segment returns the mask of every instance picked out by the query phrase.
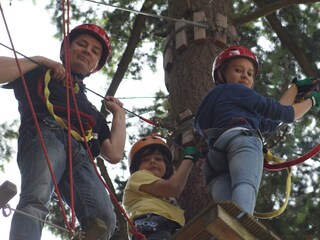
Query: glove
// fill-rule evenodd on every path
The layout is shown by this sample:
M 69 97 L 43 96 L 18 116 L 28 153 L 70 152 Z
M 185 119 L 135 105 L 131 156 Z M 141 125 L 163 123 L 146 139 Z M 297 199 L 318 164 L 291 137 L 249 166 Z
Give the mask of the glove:
M 184 148 L 183 155 L 184 156 L 183 159 L 192 160 L 193 163 L 195 163 L 198 159 L 200 157 L 200 153 L 196 147 L 192 146 L 188 146 Z
M 292 81 L 292 83 L 296 84 L 298 90 L 298 94 L 300 93 L 304 93 L 310 91 L 313 87 L 319 83 L 319 82 L 316 78 L 312 77 L 307 77 L 307 78 L 300 80 L 299 80 L 296 78 L 295 77 Z
M 306 99 L 309 98 L 312 100 L 312 107 L 319 107 L 320 105 L 320 93 L 318 92 L 312 92 L 306 96 Z

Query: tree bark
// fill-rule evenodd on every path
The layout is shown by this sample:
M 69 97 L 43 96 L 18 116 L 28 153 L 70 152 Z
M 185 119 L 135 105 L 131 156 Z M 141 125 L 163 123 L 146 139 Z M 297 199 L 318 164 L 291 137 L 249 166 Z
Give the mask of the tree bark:
M 188 0 L 168 0 L 168 12 L 170 17 L 179 19 L 183 18 L 190 21 L 193 21 L 193 13 L 204 11 L 206 24 L 210 27 L 206 31 L 206 39 L 201 42 L 195 41 L 193 37 L 194 33 L 194 26 L 187 26 L 182 30 L 185 30 L 187 35 L 187 48 L 178 51 L 175 47 L 177 39 L 175 29 L 174 22 L 170 23 L 170 39 L 169 43 L 172 48 L 172 67 L 166 73 L 166 80 L 169 93 L 170 116 L 172 121 L 176 120 L 180 113 L 189 108 L 194 115 L 201 100 L 214 85 L 211 77 L 213 61 L 215 57 L 222 49 L 214 44 L 214 40 L 217 14 L 221 14 L 229 17 L 231 9 L 231 1 L 221 0 Z M 190 175 L 186 186 L 179 200 L 181 207 L 185 210 L 187 222 L 193 217 L 212 200 L 211 196 L 208 194 L 202 173 L 202 166 L 203 158 L 194 167 Z M 181 162 L 181 152 L 175 160 L 177 166 Z M 195 143 L 199 146 L 200 142 Z M 180 137 L 175 136 L 177 140 Z

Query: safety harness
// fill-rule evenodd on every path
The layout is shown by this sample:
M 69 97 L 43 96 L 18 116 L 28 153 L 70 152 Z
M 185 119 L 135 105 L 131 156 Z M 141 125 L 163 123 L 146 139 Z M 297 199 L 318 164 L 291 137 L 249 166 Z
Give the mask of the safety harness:
M 41 78 L 38 82 L 38 93 L 40 97 L 44 102 L 49 112 L 54 118 L 58 123 L 61 126 L 65 129 L 68 129 L 67 124 L 65 117 L 67 113 L 67 108 L 59 105 L 50 101 L 50 88 L 49 84 L 51 80 L 50 71 L 51 70 L 47 70 L 44 76 L 42 76 L 43 80 Z M 93 117 L 85 113 L 80 111 L 79 113 L 81 118 L 81 122 L 85 133 L 85 137 L 82 137 L 80 133 L 80 127 L 76 120 L 72 122 L 70 132 L 72 136 L 78 141 L 84 142 L 93 139 L 92 129 L 95 123 L 95 121 Z M 79 94 L 79 87 L 78 83 L 74 83 L 74 86 L 73 86 L 75 94 Z M 76 109 L 70 109 L 70 114 L 76 115 Z

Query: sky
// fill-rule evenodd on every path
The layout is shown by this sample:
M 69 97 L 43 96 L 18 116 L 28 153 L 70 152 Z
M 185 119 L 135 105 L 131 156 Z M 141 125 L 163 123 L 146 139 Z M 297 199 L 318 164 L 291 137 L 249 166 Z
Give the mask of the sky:
M 45 6 L 48 1 L 42 0 L 38 0 L 35 6 L 32 0 L 25 1 L 11 0 L 0 0 L 4 16 L 0 15 L 0 43 L 5 45 L 11 47 L 7 30 L 5 26 L 5 20 L 8 28 L 15 50 L 22 53 L 27 56 L 41 55 L 59 61 L 59 56 L 60 42 L 52 37 L 56 32 L 56 28 L 52 25 L 49 13 L 45 10 Z M 162 63 L 162 59 L 160 57 L 157 67 L 157 73 L 152 73 L 146 70 L 141 81 L 126 79 L 121 83 L 115 96 L 119 98 L 124 103 L 124 107 L 129 110 L 135 108 L 147 106 L 151 105 L 153 100 L 148 98 L 124 99 L 121 97 L 152 97 L 157 91 L 161 90 L 167 92 L 164 82 Z M 0 88 L 0 101 L 2 113 L 0 115 L 0 123 L 6 122 L 10 123 L 14 120 L 19 118 L 16 99 L 14 98 L 13 91 Z M 20 189 L 20 177 L 19 170 L 16 163 L 14 154 L 10 163 L 5 165 L 5 172 L 0 172 L 0 186 L 7 180 L 13 183 L 17 186 L 18 193 L 14 198 L 9 201 L 10 207 L 15 208 L 18 202 Z M 104 76 L 97 73 L 84 80 L 88 88 L 102 95 L 106 93 Z M 8 217 L 4 217 L 1 213 L 0 218 L 1 239 L 6 240 L 8 239 L 12 214 Z M 101 106 L 101 98 L 89 92 L 88 91 L 87 97 L 99 110 Z M 0 45 L 0 56 L 14 57 L 13 52 Z M 55 239 L 49 232 L 44 229 L 42 239 L 48 240 Z M 116 166 L 107 165 L 109 173 L 120 171 Z M 126 147 L 126 151 L 130 150 L 130 145 L 127 140 Z M 16 145 L 16 140 L 11 142 L 11 145 L 14 149 Z M 134 130 L 133 126 L 128 132 Z M 143 89 L 143 91 L 138 90 Z

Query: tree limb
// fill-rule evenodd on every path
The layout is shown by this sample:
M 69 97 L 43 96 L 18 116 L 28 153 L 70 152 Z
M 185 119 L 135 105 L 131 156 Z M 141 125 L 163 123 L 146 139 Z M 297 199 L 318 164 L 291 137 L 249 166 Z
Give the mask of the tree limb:
M 271 14 L 280 9 L 289 7 L 296 4 L 308 4 L 313 3 L 320 2 L 320 1 L 312 0 L 281 0 L 283 1 L 278 1 L 274 3 L 270 4 L 264 4 L 264 6 L 257 9 L 257 10 L 250 14 L 236 18 L 235 17 L 232 21 L 235 27 L 236 26 L 242 25 L 244 24 L 254 20 Z
M 137 47 L 141 40 L 140 36 L 141 36 L 142 31 L 145 26 L 145 21 L 146 23 L 147 16 L 138 14 L 133 25 L 133 29 L 132 29 L 130 38 L 129 38 L 127 46 L 118 65 L 118 67 L 115 73 L 106 95 L 113 96 L 116 92 L 116 91 L 120 84 L 128 68 L 128 66 L 132 60 L 136 47 Z M 146 0 L 143 5 L 140 11 L 143 12 L 150 12 L 152 9 L 154 5 L 153 1 L 150 1 Z M 105 115 L 107 114 L 105 109 L 103 105 L 101 108 L 101 112 Z
M 277 17 L 275 13 L 274 13 L 267 15 L 266 18 L 284 46 L 286 46 L 296 59 L 302 70 L 307 76 L 312 76 L 316 77 L 318 75 L 318 71 L 310 62 L 310 61 L 301 48 L 299 48 L 290 35 L 288 35 L 286 28 L 283 27 Z M 254 0 L 259 7 L 262 8 L 266 6 L 265 0 Z

